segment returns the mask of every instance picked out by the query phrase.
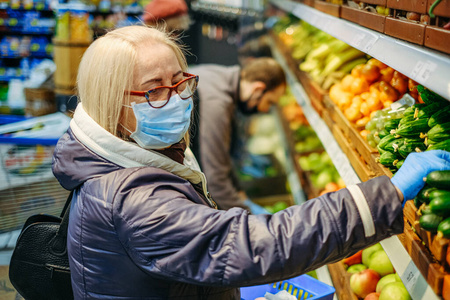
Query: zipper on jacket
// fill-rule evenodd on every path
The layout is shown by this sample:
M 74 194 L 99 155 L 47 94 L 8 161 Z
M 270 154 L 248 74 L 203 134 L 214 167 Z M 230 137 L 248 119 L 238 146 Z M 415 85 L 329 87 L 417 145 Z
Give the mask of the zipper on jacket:
M 213 209 L 218 209 L 218 207 L 214 200 L 212 198 L 210 194 L 207 190 L 206 183 L 206 176 L 201 172 L 197 172 L 201 177 L 201 181 L 203 192 L 205 196 L 211 207 L 215 208 Z

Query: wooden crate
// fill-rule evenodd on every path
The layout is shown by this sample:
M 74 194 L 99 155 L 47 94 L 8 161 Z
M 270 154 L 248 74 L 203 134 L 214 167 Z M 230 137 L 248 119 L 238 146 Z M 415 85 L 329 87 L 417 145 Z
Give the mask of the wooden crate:
M 427 247 L 422 244 L 422 240 L 416 235 L 412 228 L 410 223 L 406 219 L 405 223 L 404 236 L 405 238 L 401 240 L 405 248 L 408 252 L 412 260 L 426 280 L 432 289 L 437 295 L 441 295 L 443 287 L 444 280 L 444 276 L 448 275 L 445 270 L 443 266 L 438 263 Z
M 445 267 L 449 267 L 447 260 L 448 248 L 449 240 L 445 238 L 438 238 L 436 234 L 430 232 L 422 229 L 418 223 L 420 216 L 417 209 L 412 201 L 407 201 L 405 205 L 404 211 L 404 215 L 411 227 L 414 228 L 416 234 L 424 245 L 425 245 L 436 260 L 439 264 Z
M 361 180 L 364 182 L 376 176 L 375 175 L 372 170 L 370 170 L 366 162 L 362 158 L 360 154 L 354 149 L 351 143 L 342 131 L 339 126 L 335 125 L 332 129 L 332 132 L 337 142 L 343 151 L 346 155 L 355 171 Z
M 450 0 L 442 0 L 435 8 L 433 11 L 433 14 L 437 15 L 435 16 L 450 17 Z M 436 0 L 428 0 L 426 11 L 427 13 L 429 10 L 429 9 L 431 6 L 435 1 Z
M 407 10 L 405 11 L 415 12 L 423 14 L 427 14 L 427 4 L 428 6 L 427 0 L 387 0 L 386 6 L 392 9 Z
M 425 25 L 402 20 L 390 17 L 386 17 L 386 20 L 384 33 L 391 36 L 404 40 L 417 44 L 422 45 L 424 44 L 425 29 Z
M 333 264 L 328 265 L 329 272 L 334 286 L 336 290 L 336 295 L 339 300 L 358 300 L 358 298 L 353 292 L 350 287 L 350 280 L 351 274 L 347 273 L 344 266 L 343 261 L 338 262 Z
M 387 0 L 365 0 L 361 2 L 363 2 L 369 4 L 384 6 L 386 6 L 386 4 Z
M 315 0 L 315 2 L 314 7 L 318 10 L 328 14 L 339 18 L 340 16 L 340 5 L 331 3 L 321 0 Z
M 320 116 L 322 116 L 322 114 L 325 108 L 324 109 L 323 99 L 327 92 L 321 88 L 318 84 L 311 79 L 308 74 L 305 74 L 308 79 L 308 92 L 307 92 L 309 96 L 311 104 Z
M 450 31 L 445 29 L 434 26 L 426 26 L 425 31 L 425 35 L 424 44 L 425 46 L 445 53 L 450 54 Z

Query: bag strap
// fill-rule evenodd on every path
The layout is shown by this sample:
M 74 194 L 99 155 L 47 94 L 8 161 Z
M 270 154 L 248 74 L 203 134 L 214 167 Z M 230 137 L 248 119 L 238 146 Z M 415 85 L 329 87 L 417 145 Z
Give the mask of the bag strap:
M 73 196 L 74 190 L 72 190 L 69 195 L 64 206 L 62 211 L 60 215 L 61 218 L 63 218 L 65 214 L 66 211 L 70 205 L 71 201 Z
M 193 153 L 200 167 L 201 168 L 202 168 L 200 148 L 200 99 L 199 94 L 197 89 L 194 94 L 193 98 L 194 106 L 194 111 L 192 117 L 190 129 L 191 135 L 190 146 Z
M 62 255 L 66 254 L 67 250 L 67 236 L 69 219 L 70 211 L 70 204 L 73 196 L 74 190 L 72 190 L 69 195 L 67 199 L 61 214 L 62 219 L 58 230 L 51 244 L 51 249 L 53 253 L 58 255 Z

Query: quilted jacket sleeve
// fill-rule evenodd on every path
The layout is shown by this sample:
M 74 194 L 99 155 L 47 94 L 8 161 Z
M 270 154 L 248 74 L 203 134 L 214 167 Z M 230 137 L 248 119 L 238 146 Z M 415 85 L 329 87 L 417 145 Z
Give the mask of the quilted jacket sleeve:
M 403 229 L 402 207 L 394 187 L 388 177 L 384 176 L 310 200 L 301 205 L 291 207 L 273 215 L 250 215 L 243 209 L 235 208 L 225 211 L 219 211 L 192 202 L 178 189 L 176 184 L 151 190 L 137 189 L 123 190 L 114 203 L 115 226 L 122 243 L 131 257 L 140 268 L 149 274 L 161 278 L 200 285 L 223 286 L 243 286 L 261 284 L 299 275 L 342 258 L 392 235 L 401 233 Z M 130 201 L 120 200 L 120 196 L 129 199 L 145 199 L 143 203 Z

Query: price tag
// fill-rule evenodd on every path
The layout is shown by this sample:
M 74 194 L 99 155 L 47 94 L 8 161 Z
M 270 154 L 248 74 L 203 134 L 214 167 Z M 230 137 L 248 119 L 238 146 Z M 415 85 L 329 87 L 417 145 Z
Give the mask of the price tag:
M 353 38 L 350 44 L 354 47 L 360 49 L 361 43 L 365 37 L 365 34 L 363 33 L 357 33 Z
M 362 50 L 363 52 L 368 53 L 371 49 L 375 43 L 378 39 L 378 37 L 371 37 L 364 46 Z
M 426 82 L 429 78 L 432 72 L 437 68 L 437 64 L 430 61 L 418 61 L 415 66 L 412 72 L 410 77 L 415 80 L 419 82 Z
M 414 287 L 419 279 L 420 273 L 419 271 L 413 262 L 411 260 L 401 277 L 402 281 L 404 284 L 407 290 L 409 291 L 413 290 Z

